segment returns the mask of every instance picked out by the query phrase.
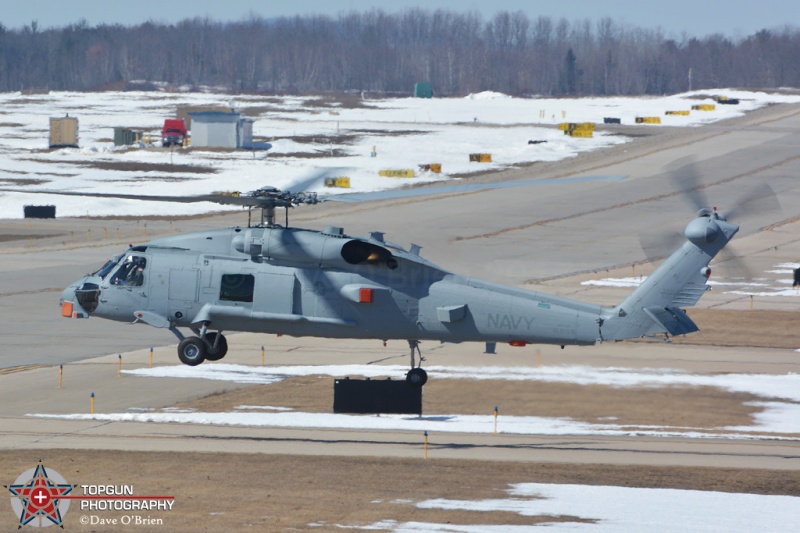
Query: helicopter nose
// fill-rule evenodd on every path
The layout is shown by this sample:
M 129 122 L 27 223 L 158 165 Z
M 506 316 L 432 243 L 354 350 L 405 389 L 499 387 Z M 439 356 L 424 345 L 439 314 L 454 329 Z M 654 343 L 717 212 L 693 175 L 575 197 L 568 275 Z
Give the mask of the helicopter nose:
M 69 318 L 78 318 L 79 311 L 75 307 L 80 307 L 75 300 L 75 286 L 70 286 L 63 291 L 60 301 L 61 311 L 62 317 Z
M 88 318 L 90 314 L 96 309 L 99 302 L 99 296 L 100 292 L 99 285 L 90 281 L 88 277 L 72 284 L 63 291 L 60 301 L 61 311 L 62 317 L 71 318 Z

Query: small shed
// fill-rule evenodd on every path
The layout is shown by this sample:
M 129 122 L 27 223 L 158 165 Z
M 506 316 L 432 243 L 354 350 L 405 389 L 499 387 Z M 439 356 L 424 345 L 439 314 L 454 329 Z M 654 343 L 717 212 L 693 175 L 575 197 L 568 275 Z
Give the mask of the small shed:
M 414 97 L 419 98 L 432 98 L 433 94 L 432 90 L 432 86 L 430 82 L 417 82 L 414 87 Z
M 253 144 L 252 135 L 252 127 L 254 120 L 242 117 L 240 113 L 228 112 L 208 111 L 191 113 L 191 143 L 193 147 L 251 148 Z
M 143 132 L 121 127 L 114 127 L 114 146 L 121 146 L 132 145 L 141 141 L 143 137 Z
M 78 118 L 66 116 L 67 117 L 50 117 L 50 123 L 49 148 L 72 147 L 78 148 Z

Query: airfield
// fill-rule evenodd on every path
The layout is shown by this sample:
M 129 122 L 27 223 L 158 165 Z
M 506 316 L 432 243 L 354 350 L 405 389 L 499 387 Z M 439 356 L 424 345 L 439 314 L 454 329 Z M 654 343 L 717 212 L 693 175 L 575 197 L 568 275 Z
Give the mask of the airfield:
M 438 195 L 433 183 L 428 196 L 343 205 L 331 203 L 292 211 L 291 224 L 318 229 L 334 223 L 355 236 L 382 230 L 391 242 L 421 244 L 423 257 L 458 273 L 612 306 L 632 289 L 617 281 L 647 275 L 654 267 L 640 248 L 639 235 L 648 229 L 682 229 L 694 213 L 665 175 L 673 162 L 693 157 L 707 197 L 724 212 L 761 180 L 772 186 L 782 207 L 750 213 L 731 245 L 762 285 L 746 284 L 729 255 L 712 262 L 713 288 L 690 313 L 702 331 L 669 344 L 656 341 L 609 343 L 593 347 L 497 346 L 497 354 L 484 354 L 484 344 L 421 344 L 432 379 L 424 389 L 424 417 L 349 417 L 346 422 L 332 417 L 332 381 L 337 369 L 401 379 L 408 355 L 405 341 L 339 341 L 244 334 L 229 334 L 230 352 L 221 363 L 197 366 L 197 377 L 185 376 L 171 334 L 145 326 L 61 319 L 57 304 L 62 288 L 133 243 L 168 234 L 247 224 L 244 212 L 202 216 L 0 221 L 0 322 L 4 327 L 0 382 L 0 470 L 5 485 L 41 460 L 72 483 L 133 484 L 138 492 L 175 496 L 174 511 L 151 515 L 165 521 L 142 528 L 173 531 L 332 530 L 427 531 L 536 531 L 543 527 L 584 531 L 663 531 L 755 529 L 787 532 L 800 514 L 800 371 L 796 322 L 800 293 L 792 293 L 790 266 L 800 262 L 800 155 L 800 104 L 776 104 L 721 122 L 695 128 L 619 129 L 635 136 L 627 144 L 616 144 L 571 158 L 469 177 L 475 184 L 537 179 L 543 183 Z M 65 518 L 65 530 L 125 531 L 134 526 L 81 526 L 77 504 Z M 17 528 L 11 508 L 0 512 L 1 529 Z M 228 376 L 214 376 L 209 368 L 230 365 Z M 653 503 L 634 489 L 652 489 Z M 549 493 L 557 485 L 570 494 Z M 123 513 L 97 512 L 111 519 Z

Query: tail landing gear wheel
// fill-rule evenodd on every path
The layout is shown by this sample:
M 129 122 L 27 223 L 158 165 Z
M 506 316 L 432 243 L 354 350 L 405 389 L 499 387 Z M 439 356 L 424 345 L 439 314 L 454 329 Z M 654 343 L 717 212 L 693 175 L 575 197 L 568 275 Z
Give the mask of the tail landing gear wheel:
M 407 373 L 406 377 L 406 381 L 410 386 L 415 387 L 420 387 L 424 386 L 428 378 L 427 373 L 424 369 L 417 367 L 418 368 L 413 368 Z
M 204 341 L 197 337 L 189 337 L 181 341 L 178 347 L 178 355 L 181 362 L 190 366 L 196 366 L 202 363 L 206 359 L 207 351 L 206 345 Z
M 214 332 L 210 333 L 207 333 L 205 339 L 207 344 L 206 349 L 206 354 L 205 359 L 209 361 L 217 361 L 222 359 L 227 354 L 228 348 L 227 341 L 224 335 Z M 218 346 L 214 349 L 215 342 Z M 220 338 L 217 340 L 217 335 Z

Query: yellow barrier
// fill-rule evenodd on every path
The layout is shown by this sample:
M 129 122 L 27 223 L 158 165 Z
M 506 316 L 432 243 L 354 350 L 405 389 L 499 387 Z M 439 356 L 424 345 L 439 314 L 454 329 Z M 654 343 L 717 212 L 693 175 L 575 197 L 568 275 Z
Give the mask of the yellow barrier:
M 491 154 L 487 153 L 477 153 L 473 154 L 469 154 L 469 162 L 481 162 L 483 163 L 492 162 L 492 158 Z
M 560 123 L 558 127 L 564 134 L 572 137 L 585 138 L 592 138 L 596 125 L 595 123 L 587 122 L 585 123 Z
M 350 188 L 351 186 L 349 177 L 333 177 L 329 178 L 325 178 L 324 183 L 325 187 L 347 188 Z
M 686 110 L 681 110 L 679 111 L 667 111 L 666 110 L 665 115 L 675 115 L 686 116 L 690 115 L 690 111 Z
M 658 124 L 662 123 L 660 117 L 636 117 L 634 121 L 638 124 L 644 123 L 645 124 Z
M 442 165 L 438 163 L 434 163 L 432 164 L 423 164 L 419 165 L 420 170 L 423 171 L 429 171 L 435 173 L 441 173 L 441 169 Z
M 385 177 L 410 178 L 416 177 L 416 174 L 414 170 L 405 169 L 401 170 L 380 170 L 378 175 Z
M 591 122 L 584 123 L 559 123 L 558 129 L 562 131 L 579 130 L 583 130 L 594 131 L 596 128 L 596 124 Z
M 707 111 L 714 111 L 715 109 L 715 105 L 713 104 L 700 104 L 696 105 L 692 105 L 692 110 Z

